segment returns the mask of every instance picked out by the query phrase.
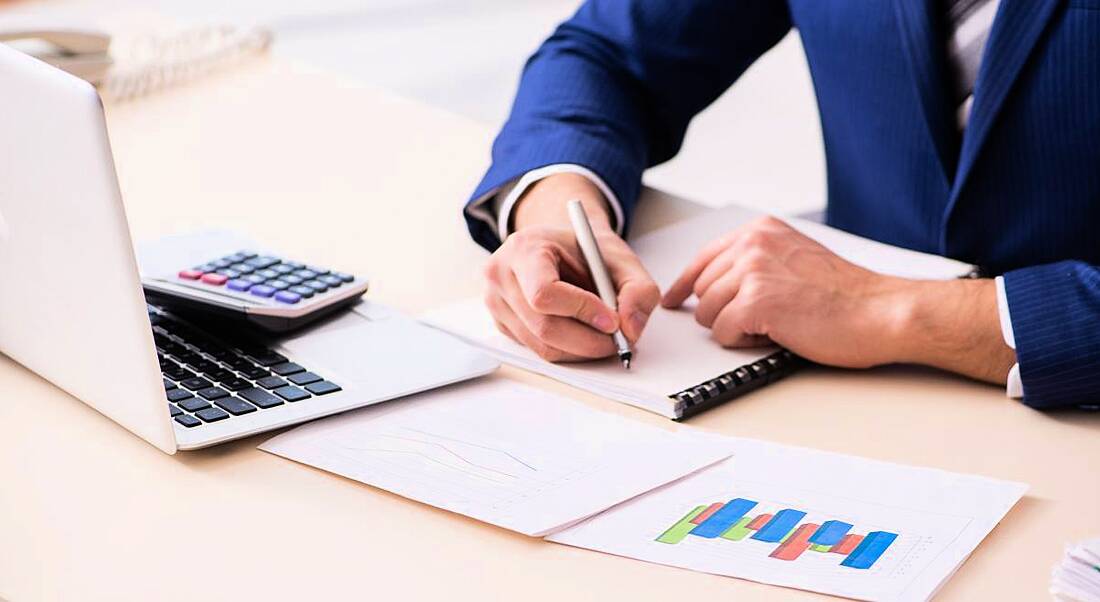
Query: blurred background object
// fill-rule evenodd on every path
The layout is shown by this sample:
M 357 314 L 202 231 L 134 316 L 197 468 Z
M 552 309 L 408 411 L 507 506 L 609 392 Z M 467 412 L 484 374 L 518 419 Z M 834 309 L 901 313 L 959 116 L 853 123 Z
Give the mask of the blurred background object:
M 224 36 L 244 36 L 248 43 L 266 47 L 262 32 L 271 32 L 274 56 L 306 62 L 478 120 L 495 130 L 506 117 L 524 61 L 559 22 L 571 16 L 580 0 L 314 0 L 308 3 L 288 0 L 0 0 L 0 32 L 23 23 L 78 23 L 114 34 L 117 39 L 141 39 L 133 24 L 160 17 L 184 31 L 222 31 Z M 824 156 L 812 83 L 797 32 L 793 32 L 761 59 L 727 93 L 693 122 L 679 157 L 648 172 L 646 183 L 714 207 L 735 203 L 785 215 L 820 210 L 825 202 Z M 215 27 L 234 25 L 233 35 Z

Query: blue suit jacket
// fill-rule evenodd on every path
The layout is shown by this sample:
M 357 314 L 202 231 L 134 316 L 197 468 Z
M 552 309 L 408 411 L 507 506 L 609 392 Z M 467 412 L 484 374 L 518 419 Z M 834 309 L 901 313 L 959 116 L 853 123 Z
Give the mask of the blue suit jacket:
M 580 163 L 603 177 L 621 201 L 628 217 L 637 199 L 643 169 L 671 158 L 678 150 L 690 119 L 727 89 L 752 62 L 784 36 L 793 25 L 800 32 L 815 84 L 827 156 L 828 224 L 884 242 L 961 259 L 1004 276 L 1026 403 L 1041 408 L 1100 400 L 1100 0 L 1003 0 L 988 42 L 965 135 L 960 135 L 954 119 L 939 2 L 926 0 L 589 0 L 543 44 L 526 66 L 510 118 L 494 143 L 492 166 L 472 197 L 477 198 L 530 170 L 554 163 Z M 487 224 L 467 217 L 471 234 L 490 251 L 500 243 Z

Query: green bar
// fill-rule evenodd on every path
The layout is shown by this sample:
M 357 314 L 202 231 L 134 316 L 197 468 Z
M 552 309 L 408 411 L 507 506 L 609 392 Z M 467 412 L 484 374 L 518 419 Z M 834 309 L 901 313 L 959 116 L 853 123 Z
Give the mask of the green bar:
M 814 551 L 821 552 L 828 552 L 832 546 L 828 545 L 813 544 L 808 548 Z
M 797 530 L 797 524 L 796 526 L 791 528 L 791 530 L 786 533 L 779 541 L 779 543 L 781 543 L 786 542 L 789 537 Z
M 676 544 L 683 540 L 696 525 L 690 521 L 703 512 L 708 506 L 702 505 L 697 507 L 659 536 L 655 541 L 670 544 Z
M 752 518 L 748 517 L 744 517 L 720 535 L 722 538 L 734 541 L 739 541 L 745 538 L 752 530 L 748 529 L 747 525 L 751 522 Z

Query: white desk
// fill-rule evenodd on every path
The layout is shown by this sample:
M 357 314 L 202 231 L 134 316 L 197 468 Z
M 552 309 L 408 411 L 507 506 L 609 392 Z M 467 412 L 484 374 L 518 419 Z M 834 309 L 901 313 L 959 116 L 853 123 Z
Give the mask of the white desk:
M 6 358 L 0 359 L 0 597 L 12 600 L 317 600 L 340 599 L 583 600 L 689 600 L 780 597 L 811 598 L 811 594 L 638 562 L 526 538 L 255 451 L 262 435 L 200 452 L 166 456 Z M 109 121 L 132 228 L 140 239 L 195 227 L 222 225 L 245 231 L 293 255 L 371 276 L 373 297 L 411 312 L 479 291 L 478 268 L 485 255 L 467 238 L 458 208 L 485 166 L 492 132 L 458 117 L 329 76 L 262 61 L 187 88 L 109 109 Z M 1063 543 L 1100 534 L 1100 415 L 1038 413 L 1005 398 L 1001 390 L 931 371 L 897 368 L 864 373 L 813 369 L 690 421 L 716 431 L 1028 482 L 1034 487 L 941 592 L 944 599 L 1042 599 Z M 660 419 L 508 368 L 504 373 L 642 420 Z M 648 203 L 639 228 L 699 209 L 668 198 Z

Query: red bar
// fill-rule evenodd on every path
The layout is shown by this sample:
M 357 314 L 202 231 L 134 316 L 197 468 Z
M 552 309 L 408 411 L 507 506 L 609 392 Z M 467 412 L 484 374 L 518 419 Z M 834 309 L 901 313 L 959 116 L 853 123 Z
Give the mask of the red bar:
M 748 523 L 746 526 L 747 529 L 758 530 L 764 526 L 774 516 L 771 514 L 761 514 Z
M 203 276 L 203 271 L 193 270 L 188 269 L 186 270 L 182 270 L 178 273 L 178 277 L 182 279 L 193 280 L 197 280 Z
M 845 536 L 842 540 L 833 546 L 829 551 L 830 553 L 849 554 L 854 550 L 865 536 L 861 535 L 850 534 Z
M 693 519 L 690 521 L 695 524 L 700 524 L 708 518 L 725 504 L 719 503 L 714 503 Z
M 809 539 L 812 535 L 820 526 L 816 524 L 803 524 L 796 529 L 787 539 L 770 554 L 770 557 L 782 560 L 792 561 L 797 559 L 809 546 Z

